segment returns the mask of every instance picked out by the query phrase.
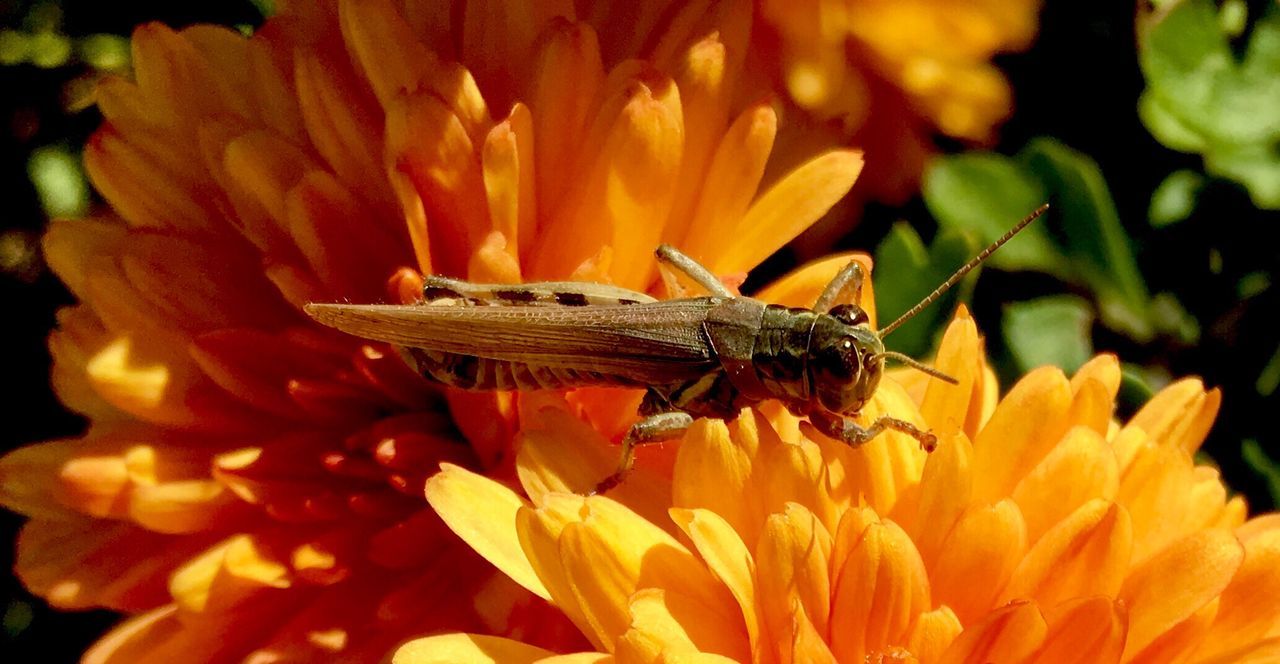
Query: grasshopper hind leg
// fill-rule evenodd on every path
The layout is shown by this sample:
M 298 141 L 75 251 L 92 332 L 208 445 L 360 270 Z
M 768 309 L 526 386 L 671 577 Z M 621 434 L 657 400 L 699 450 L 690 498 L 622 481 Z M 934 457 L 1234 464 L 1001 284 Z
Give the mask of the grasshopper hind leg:
M 693 424 L 693 417 L 683 412 L 665 412 L 646 416 L 632 426 L 623 439 L 621 456 L 617 469 L 614 473 L 597 484 L 591 495 L 603 494 L 619 485 L 631 470 L 635 460 L 635 448 L 641 445 L 665 441 L 679 437 Z

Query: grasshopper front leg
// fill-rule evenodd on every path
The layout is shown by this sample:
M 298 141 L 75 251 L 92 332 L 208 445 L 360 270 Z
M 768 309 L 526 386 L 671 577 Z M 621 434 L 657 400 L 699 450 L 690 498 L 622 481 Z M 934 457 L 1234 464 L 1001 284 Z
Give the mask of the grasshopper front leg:
M 869 441 L 886 430 L 898 431 L 916 439 L 924 451 L 931 452 L 937 447 L 937 436 L 928 431 L 923 431 L 911 423 L 896 418 L 885 416 L 878 417 L 869 427 L 862 427 L 849 418 L 818 413 L 811 413 L 810 422 L 820 431 L 830 437 L 842 441 L 855 448 Z
M 624 437 L 622 444 L 622 454 L 616 471 L 598 484 L 591 495 L 603 494 L 620 484 L 633 467 L 635 459 L 635 448 L 641 445 L 669 440 L 679 437 L 692 425 L 693 419 L 689 414 L 682 412 L 667 412 L 647 416 L 632 426 Z

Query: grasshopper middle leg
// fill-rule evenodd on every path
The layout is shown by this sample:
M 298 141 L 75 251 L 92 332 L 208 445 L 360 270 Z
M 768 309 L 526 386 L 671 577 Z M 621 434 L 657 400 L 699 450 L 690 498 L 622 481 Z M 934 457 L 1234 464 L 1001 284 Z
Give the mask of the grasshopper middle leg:
M 857 260 L 851 260 L 828 284 L 813 306 L 813 310 L 822 313 L 828 312 L 839 303 L 844 302 L 860 304 L 864 278 L 863 268 Z
M 733 297 L 734 295 L 718 278 L 705 267 L 692 258 L 670 245 L 661 244 L 655 252 L 658 260 L 682 272 L 712 295 L 723 297 Z
M 679 437 L 692 425 L 693 419 L 689 414 L 681 412 L 667 412 L 647 416 L 632 426 L 625 436 L 622 443 L 622 454 L 616 471 L 597 485 L 592 494 L 603 494 L 620 484 L 633 467 L 635 459 L 635 448 L 641 445 L 669 440 Z

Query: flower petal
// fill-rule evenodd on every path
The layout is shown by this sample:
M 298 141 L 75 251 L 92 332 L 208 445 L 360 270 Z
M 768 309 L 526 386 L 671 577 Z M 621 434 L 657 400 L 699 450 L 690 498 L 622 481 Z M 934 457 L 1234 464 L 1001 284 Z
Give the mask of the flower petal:
M 922 662 L 938 662 L 943 654 L 963 631 L 963 627 L 952 611 L 946 605 L 921 614 L 914 623 L 907 641 L 908 650 Z
M 531 664 L 555 655 L 555 653 L 516 641 L 499 637 L 470 634 L 454 633 L 416 639 L 402 645 L 395 652 L 391 660 L 393 664 Z
M 988 503 L 1010 494 L 1016 482 L 1034 467 L 1057 443 L 1067 428 L 1072 395 L 1068 381 L 1059 369 L 1045 366 L 1024 376 L 1001 401 L 995 412 L 974 441 L 973 477 L 974 481 L 974 501 Z
M 686 548 L 663 530 L 610 499 L 598 496 L 586 499 L 582 521 L 565 525 L 559 540 L 561 558 L 570 586 L 595 634 L 610 651 L 629 626 L 629 602 L 635 591 L 646 588 L 659 588 L 687 598 L 707 620 L 722 624 L 743 624 L 733 597 Z
M 1069 431 L 1041 462 L 1019 481 L 1013 493 L 1013 498 L 1017 502 L 1027 524 L 1028 540 L 1033 543 L 1045 532 L 1085 503 L 1096 498 L 1110 500 L 1115 498 L 1119 485 L 1119 472 L 1114 453 L 1100 434 L 1093 429 L 1077 426 Z
M 930 570 L 934 602 L 951 607 L 963 624 L 971 624 L 984 614 L 1004 588 L 1026 549 L 1025 525 L 1016 505 L 1009 499 L 992 506 L 973 508 L 962 516 L 944 543 L 936 563 Z
M 785 176 L 755 201 L 738 226 L 739 231 L 727 236 L 720 254 L 707 265 L 715 274 L 727 274 L 745 271 L 758 264 L 815 222 L 849 191 L 863 166 L 862 153 L 851 150 L 835 150 L 816 157 Z
M 835 581 L 832 589 L 831 612 L 838 624 L 833 620 L 829 638 L 832 651 L 839 661 L 861 661 L 869 652 L 882 651 L 890 646 L 906 644 L 909 629 L 919 615 L 930 608 L 929 580 L 924 564 L 910 539 L 902 529 L 892 522 L 868 524 L 859 542 L 839 569 L 835 571 Z
M 631 597 L 630 608 L 631 623 L 629 628 L 620 641 L 616 654 L 620 660 L 653 661 L 665 656 L 698 652 L 723 655 L 733 661 L 747 661 L 750 657 L 750 647 L 741 630 L 741 623 L 718 623 L 697 603 L 672 591 L 650 588 L 638 591 Z
M 759 607 L 757 602 L 756 573 L 754 561 L 742 539 L 720 515 L 711 510 L 672 508 L 671 513 L 672 518 L 693 543 L 696 550 L 714 576 L 728 588 L 738 603 L 742 613 L 751 652 L 755 652 L 762 647 Z
M 1128 422 L 1127 426 L 1140 428 L 1148 433 L 1153 440 L 1192 453 L 1198 450 L 1216 417 L 1221 401 L 1221 391 L 1216 389 L 1205 391 L 1203 383 L 1197 378 L 1188 378 L 1177 382 L 1160 391 Z
M 1030 662 L 1037 664 L 1111 664 L 1119 662 L 1124 646 L 1127 629 L 1127 615 L 1122 604 L 1106 596 L 1099 596 L 1075 600 L 1056 607 L 1047 614 L 1048 632 L 1042 648 Z
M 990 662 L 1011 663 L 1022 662 L 1030 658 L 1042 644 L 1047 632 L 1047 624 L 1034 602 L 1017 602 L 991 612 L 981 621 L 966 628 L 955 640 L 940 659 L 938 664 L 976 664 Z
M 754 296 L 761 301 L 795 307 L 811 308 L 828 283 L 843 269 L 853 261 L 860 263 L 865 273 L 861 299 L 857 302 L 868 314 L 871 327 L 875 326 L 874 294 L 871 279 L 866 275 L 871 275 L 873 262 L 870 256 L 861 252 L 837 254 L 812 261 L 774 281 Z
M 829 572 L 829 562 L 833 545 L 831 536 L 811 512 L 798 504 L 787 504 L 785 511 L 768 517 L 755 551 L 759 589 L 758 597 L 768 598 L 763 607 L 765 628 L 780 648 L 792 647 L 784 635 L 798 635 L 793 613 L 798 609 L 806 616 L 806 622 L 821 635 L 827 634 L 830 611 L 831 583 Z
M 492 563 L 513 580 L 536 595 L 549 600 L 552 596 L 539 579 L 521 546 L 516 529 L 516 517 L 519 510 L 529 505 L 507 487 L 488 478 L 451 464 L 441 464 L 441 471 L 427 481 L 425 492 L 427 500 L 449 527 L 473 549 Z
M 672 506 L 686 508 L 702 508 L 727 522 L 745 540 L 754 541 L 763 509 L 759 493 L 752 485 L 753 455 L 758 444 L 752 436 L 743 437 L 743 427 L 768 426 L 767 422 L 757 423 L 753 414 L 748 412 L 731 425 L 719 420 L 704 419 L 696 421 L 681 443 L 673 476 Z M 704 481 L 709 477 L 716 477 L 715 483 Z
M 1132 529 L 1127 512 L 1121 507 L 1103 500 L 1091 500 L 1052 528 L 1026 553 L 1001 597 L 1006 601 L 1016 599 L 1034 599 L 1042 606 L 1053 606 L 1076 597 L 1095 595 L 1115 596 L 1122 584 L 1129 565 L 1132 546 Z
M 1244 548 L 1244 558 L 1242 564 L 1221 596 L 1221 605 L 1211 630 L 1196 652 L 1196 657 L 1206 659 L 1227 655 L 1241 645 L 1280 635 L 1280 604 L 1275 599 L 1280 596 L 1280 524 L 1280 515 L 1270 514 L 1252 520 L 1236 532 Z
M 961 431 L 940 437 L 938 448 L 930 454 L 922 473 L 917 513 L 912 519 L 906 519 L 907 529 L 927 566 L 931 568 L 941 553 L 944 542 L 970 502 L 971 488 L 970 464 L 973 453 L 969 440 Z
M 1117 596 L 1126 603 L 1130 616 L 1130 628 L 1124 656 L 1129 658 L 1140 652 L 1163 633 L 1192 615 L 1218 596 L 1228 585 L 1242 562 L 1244 551 L 1238 540 L 1226 530 L 1206 530 L 1188 536 L 1176 542 L 1133 570 Z
M 966 307 L 961 305 L 944 333 L 934 364 L 935 369 L 957 380 L 958 384 L 952 385 L 937 379 L 929 379 L 920 408 L 921 414 L 935 432 L 951 427 L 962 428 L 970 438 L 977 434 L 981 425 L 979 419 L 981 415 L 984 346 L 976 326 Z

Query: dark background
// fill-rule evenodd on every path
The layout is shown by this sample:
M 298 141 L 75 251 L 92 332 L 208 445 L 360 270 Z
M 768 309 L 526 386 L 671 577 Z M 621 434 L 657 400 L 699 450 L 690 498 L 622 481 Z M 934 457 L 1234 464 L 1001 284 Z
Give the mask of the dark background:
M 1095 325 L 1094 348 L 1118 353 L 1126 361 L 1157 368 L 1171 376 L 1199 375 L 1225 391 L 1223 410 L 1203 452 L 1220 467 L 1230 487 L 1247 495 L 1254 514 L 1274 507 L 1265 481 L 1241 460 L 1240 442 L 1251 437 L 1270 450 L 1280 447 L 1273 429 L 1262 428 L 1264 400 L 1253 386 L 1259 369 L 1276 353 L 1275 311 L 1280 310 L 1280 289 L 1270 288 L 1242 301 L 1236 287 L 1244 274 L 1280 274 L 1280 251 L 1258 237 L 1268 229 L 1280 228 L 1280 215 L 1257 211 L 1241 189 L 1228 183 L 1212 182 L 1191 219 L 1157 232 L 1145 221 L 1152 191 L 1166 175 L 1179 168 L 1201 169 L 1199 156 L 1174 153 L 1160 146 L 1139 122 L 1135 107 L 1143 85 L 1135 46 L 1133 5 L 1102 0 L 1075 2 L 1052 0 L 1043 9 L 1040 35 L 1029 52 L 998 57 L 1016 92 L 1015 114 L 1003 129 L 997 150 L 1011 155 L 1036 136 L 1052 136 L 1095 159 L 1106 176 L 1151 292 L 1173 292 L 1198 321 L 1203 332 L 1198 344 L 1189 346 L 1163 337 L 1141 346 Z M 44 342 L 58 308 L 72 300 L 39 257 L 38 238 L 47 219 L 26 171 L 33 152 L 48 145 L 76 149 L 100 121 L 95 109 L 67 112 L 66 90 L 90 70 L 74 56 L 63 66 L 41 68 L 30 64 L 0 65 L 0 190 L 4 195 L 0 224 L 0 303 L 4 303 L 5 382 L 12 387 L 0 402 L 4 426 L 0 450 L 80 432 L 84 422 L 63 409 L 48 387 L 49 356 Z M 48 4 L 0 0 L 0 28 L 23 30 L 34 11 L 60 11 L 59 32 L 73 38 L 103 33 L 126 36 L 139 23 L 156 20 L 178 27 L 198 21 L 252 26 L 262 19 L 255 3 L 202 0 L 184 3 L 69 0 Z M 72 661 L 118 618 L 107 612 L 58 613 L 27 593 L 11 575 L 0 582 L 0 653 L 45 661 Z M 988 271 L 981 278 L 972 304 L 982 330 L 999 330 L 1001 303 L 1064 290 L 1052 277 Z M 839 241 L 839 246 L 874 248 L 896 220 L 907 219 L 927 238 L 935 231 L 924 205 L 917 200 L 900 209 L 872 205 L 858 229 Z M 22 519 L 0 510 L 0 570 L 12 568 L 12 542 Z M 767 263 L 765 273 L 789 268 L 785 251 Z M 1220 255 L 1222 269 L 1213 274 L 1208 267 L 1211 252 Z M 1013 370 L 1002 365 L 1002 385 L 1008 385 Z M 1001 357 L 999 339 L 990 339 L 996 359 Z

